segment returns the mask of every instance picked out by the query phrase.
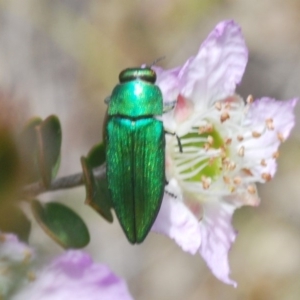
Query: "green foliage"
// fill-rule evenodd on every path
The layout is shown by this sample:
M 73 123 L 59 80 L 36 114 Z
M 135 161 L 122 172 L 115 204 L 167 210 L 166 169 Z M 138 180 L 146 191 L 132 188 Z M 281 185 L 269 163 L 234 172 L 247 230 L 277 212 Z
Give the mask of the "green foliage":
M 8 232 L 16 234 L 19 238 L 19 239 L 24 241 L 27 242 L 28 240 L 31 228 L 31 224 L 30 222 L 24 213 L 19 207 L 14 204 L 6 203 L 8 204 L 2 204 L 0 208 L 0 230 L 3 232 Z
M 17 147 L 12 134 L 9 129 L 1 126 L 0 131 L 0 204 L 8 202 L 16 196 L 20 179 L 20 160 L 18 152 Z
M 62 138 L 62 134 L 59 120 L 56 116 L 52 115 L 43 121 L 39 118 L 34 118 L 27 123 L 20 135 L 20 150 L 23 163 L 25 167 L 26 179 L 26 183 L 30 183 L 41 180 L 46 187 L 50 186 L 52 180 L 56 175 L 58 171 L 60 162 L 60 153 Z
M 28 184 L 39 180 L 41 177 L 38 159 L 39 148 L 37 136 L 36 131 L 36 127 L 42 122 L 42 118 L 32 118 L 24 127 L 19 137 L 20 143 L 19 147 L 20 149 L 21 158 L 25 167 L 26 179 L 25 183 Z
M 93 147 L 88 154 L 86 158 L 82 156 L 81 160 L 86 190 L 86 199 L 85 203 L 90 206 L 94 209 L 109 222 L 113 222 L 113 217 L 111 212 L 112 204 L 111 198 L 109 193 L 108 188 L 106 177 L 99 179 L 95 178 L 93 171 L 93 169 L 102 165 L 105 161 L 105 148 L 104 144 L 100 143 Z
M 39 189 L 41 186 L 41 191 L 51 190 L 51 184 L 57 173 L 60 161 L 60 152 L 62 140 L 61 126 L 58 117 L 51 115 L 43 121 L 41 118 L 33 118 L 26 125 L 18 137 L 19 154 L 11 136 L 4 131 L 0 131 L 0 165 L 4 168 L 0 168 L 0 189 L 5 188 L 10 177 L 15 176 L 14 165 L 20 155 L 20 157 L 25 175 L 25 184 L 34 184 L 31 186 Z M 88 230 L 82 219 L 73 211 L 62 204 L 53 202 L 45 204 L 41 204 L 38 200 L 31 200 L 31 208 L 34 216 L 38 223 L 49 236 L 60 245 L 65 248 L 81 248 L 85 246 L 89 243 L 90 238 Z M 86 203 L 91 206 L 101 214 L 107 221 L 112 222 L 113 218 L 111 211 L 112 206 L 110 196 L 108 191 L 106 178 L 99 179 L 93 174 L 93 169 L 102 165 L 105 161 L 105 146 L 102 144 L 98 144 L 89 152 L 87 157 L 82 159 L 82 165 L 87 194 Z M 5 202 L 0 207 L 0 230 L 6 232 L 12 232 L 18 235 L 20 239 L 27 241 L 32 226 L 20 208 L 8 202 L 7 206 Z M 30 190 L 31 185 L 23 190 L 25 194 L 29 191 L 29 193 L 26 198 L 31 197 Z M 33 187 L 33 195 L 35 195 L 35 190 Z
M 61 128 L 59 120 L 56 116 L 52 115 L 45 119 L 40 125 L 36 127 L 37 134 L 39 147 L 39 164 L 43 182 L 47 188 L 51 184 L 51 180 L 55 177 L 58 171 L 60 162 L 60 152 L 62 139 L 62 135 Z
M 83 248 L 89 243 L 90 239 L 89 233 L 87 227 L 83 221 L 76 213 L 66 206 L 59 203 L 53 202 L 48 203 L 42 206 L 38 200 L 32 200 L 31 206 L 33 213 L 36 219 L 45 232 L 56 242 L 66 249 L 75 248 Z
M 89 152 L 86 159 L 91 167 L 95 168 L 102 165 L 105 161 L 105 145 L 102 143 L 98 143 L 100 144 L 95 145 Z

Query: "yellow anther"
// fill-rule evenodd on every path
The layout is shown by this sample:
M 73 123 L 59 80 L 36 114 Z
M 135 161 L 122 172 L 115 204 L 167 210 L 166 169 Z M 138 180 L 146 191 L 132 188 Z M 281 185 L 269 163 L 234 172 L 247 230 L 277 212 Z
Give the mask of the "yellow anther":
M 213 145 L 214 141 L 214 140 L 212 136 L 208 136 L 207 139 L 207 140 L 210 145 Z
M 205 190 L 209 188 L 211 183 L 211 179 L 209 177 L 203 176 L 202 175 L 201 180 L 203 189 L 205 189 Z
M 261 133 L 254 131 L 253 130 L 252 135 L 254 138 L 259 138 L 261 135 Z
M 263 178 L 266 182 L 271 180 L 272 179 L 271 174 L 267 173 L 262 173 L 261 178 L 262 176 L 262 180 Z
M 220 111 L 222 109 L 222 105 L 221 102 L 217 101 L 214 106 L 215 106 L 216 109 Z
M 242 182 L 242 178 L 240 177 L 235 177 L 233 180 L 234 184 L 238 185 Z
M 220 117 L 220 119 L 221 123 L 222 123 L 229 119 L 230 117 L 229 113 L 225 111 L 225 112 L 222 113 Z
M 241 142 L 241 140 L 242 142 L 244 138 L 242 137 L 244 136 L 239 135 L 237 136 L 237 140 Z
M 279 151 L 275 151 L 277 152 L 274 152 L 272 156 L 274 159 L 278 159 L 279 155 Z
M 256 190 L 254 186 L 253 185 L 249 185 L 247 188 L 247 191 L 251 194 L 255 194 L 256 192 Z
M 252 95 L 249 95 L 246 100 L 247 104 L 250 104 L 254 102 L 254 99 Z
M 223 176 L 223 180 L 226 184 L 230 184 L 231 180 L 230 181 L 230 177 L 226 176 Z
M 227 145 L 230 145 L 232 143 L 232 139 L 231 138 L 227 138 L 225 141 L 226 146 Z
M 261 165 L 265 167 L 266 165 L 267 167 L 267 164 L 265 160 L 266 159 L 262 159 L 260 163 Z
M 243 146 L 239 148 L 238 153 L 239 156 L 243 157 L 245 152 L 245 147 Z
M 266 118 L 266 125 L 269 130 L 274 130 L 273 118 L 272 120 L 272 118 L 268 118 L 267 120 Z
M 285 140 L 285 139 L 282 133 L 278 132 L 277 135 L 278 138 L 280 142 L 284 142 Z

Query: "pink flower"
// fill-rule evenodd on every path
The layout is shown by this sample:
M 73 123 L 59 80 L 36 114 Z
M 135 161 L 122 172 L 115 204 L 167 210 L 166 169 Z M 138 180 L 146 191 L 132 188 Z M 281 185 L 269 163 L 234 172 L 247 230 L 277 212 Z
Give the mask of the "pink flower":
M 11 234 L 6 234 L 0 233 L 0 295 L 0 299 L 8 299 L 8 298 L 14 290 L 26 282 L 27 282 L 27 277 L 29 270 L 30 265 L 34 256 L 34 252 L 29 246 L 24 243 L 19 241 L 15 235 Z
M 105 265 L 94 263 L 89 255 L 80 250 L 70 250 L 58 257 L 54 259 L 51 263 L 40 270 L 35 270 L 34 264 L 37 258 L 32 249 L 26 244 L 21 242 L 12 234 L 0 234 L 0 299 L 22 300 L 26 299 L 35 300 L 63 300 L 67 299 L 78 300 L 86 299 L 93 300 L 129 300 L 133 299 L 129 292 L 125 281 L 114 274 Z
M 196 56 L 189 58 L 183 66 L 168 70 L 155 67 L 158 77 L 156 84 L 161 88 L 165 103 L 176 102 L 176 108 L 163 116 L 164 126 L 168 131 L 176 133 L 182 143 L 183 153 L 179 152 L 177 137 L 166 135 L 166 175 L 169 182 L 161 209 L 152 230 L 170 236 L 183 250 L 193 254 L 200 253 L 216 277 L 225 283 L 237 286 L 236 282 L 229 278 L 230 270 L 228 260 L 228 252 L 237 235 L 231 224 L 232 216 L 236 208 L 246 205 L 258 206 L 259 202 L 255 182 L 264 183 L 272 179 L 275 173 L 279 146 L 289 135 L 294 125 L 294 108 L 298 99 L 286 101 L 264 98 L 254 100 L 251 95 L 245 101 L 235 93 L 236 85 L 240 82 L 247 63 L 248 53 L 239 25 L 232 21 L 224 21 L 217 26 L 201 46 Z
M 23 288 L 19 293 L 12 298 L 14 300 L 29 299 L 36 300 L 40 299 L 47 300 L 63 300 L 67 299 L 78 300 L 86 299 L 93 300 L 129 300 L 133 299 L 130 294 L 124 281 L 111 272 L 109 268 L 101 264 L 94 263 L 89 255 L 79 250 L 70 250 L 53 260 L 50 264 L 40 271 L 36 272 L 34 280 Z

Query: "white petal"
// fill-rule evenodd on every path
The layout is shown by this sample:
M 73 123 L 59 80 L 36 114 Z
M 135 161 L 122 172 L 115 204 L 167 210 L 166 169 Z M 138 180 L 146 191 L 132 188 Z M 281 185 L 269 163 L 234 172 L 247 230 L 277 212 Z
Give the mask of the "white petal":
M 179 82 L 178 75 L 180 71 L 181 67 L 177 67 L 169 70 L 164 70 L 161 68 L 153 65 L 152 69 L 156 72 L 157 78 L 156 83 L 159 87 L 161 90 L 163 95 L 164 103 L 172 102 L 176 101 L 179 94 L 179 86 L 178 88 Z
M 246 120 L 250 121 L 253 126 L 259 126 L 260 123 L 265 124 L 265 119 L 273 119 L 274 129 L 268 132 L 272 134 L 267 136 L 274 141 L 278 141 L 277 135 L 273 134 L 279 131 L 283 134 L 284 138 L 288 138 L 289 134 L 295 123 L 294 108 L 297 103 L 298 99 L 293 99 L 285 101 L 282 101 L 266 97 L 259 99 L 255 100 L 251 106 L 247 115 Z
M 201 241 L 201 235 L 199 223 L 195 216 L 191 212 L 187 207 L 180 199 L 175 199 L 172 195 L 165 194 L 159 213 L 155 222 L 152 228 L 152 231 L 163 234 L 169 237 L 175 241 L 184 251 L 194 254 L 198 251 Z
M 179 95 L 179 78 L 178 78 L 181 67 L 177 67 L 169 70 L 164 70 L 161 68 L 153 65 L 152 69 L 155 70 L 157 76 L 156 85 L 158 85 L 161 91 L 163 96 L 164 108 L 170 109 L 170 111 L 163 114 L 163 121 L 165 130 L 169 132 L 174 132 L 176 129 L 176 123 L 174 117 L 174 112 L 172 109 L 176 104 L 177 99 Z
M 252 104 L 247 115 L 245 122 L 250 124 L 252 130 L 256 131 L 256 128 L 261 128 L 266 126 L 266 120 L 268 119 L 273 120 L 274 129 L 272 130 L 266 129 L 260 138 L 255 139 L 255 138 L 247 140 L 242 144 L 245 148 L 245 161 L 256 161 L 258 162 L 257 166 L 251 169 L 254 174 L 260 172 L 268 172 L 273 176 L 276 171 L 276 162 L 272 156 L 278 149 L 281 142 L 279 138 L 279 134 L 284 140 L 288 137 L 292 128 L 293 128 L 295 123 L 294 108 L 298 99 L 294 99 L 286 101 L 281 101 L 265 97 L 257 100 Z M 263 158 L 267 165 L 264 169 L 259 163 Z
M 229 276 L 230 270 L 228 260 L 228 253 L 232 244 L 236 237 L 236 232 L 231 224 L 232 215 L 237 206 L 229 203 L 221 202 L 215 202 L 205 203 L 203 220 L 201 222 L 201 230 L 202 240 L 200 248 L 200 253 L 213 273 L 217 278 L 225 283 L 233 285 L 235 287 L 237 286 L 236 282 L 230 279 Z
M 187 63 L 182 72 L 181 83 L 181 94 L 185 97 L 192 100 L 197 103 L 199 109 L 209 107 L 216 101 L 220 100 L 234 93 L 237 84 L 241 81 L 248 59 L 248 52 L 239 26 L 233 21 L 224 21 L 216 26 L 212 33 L 208 37 L 201 46 L 197 55 Z

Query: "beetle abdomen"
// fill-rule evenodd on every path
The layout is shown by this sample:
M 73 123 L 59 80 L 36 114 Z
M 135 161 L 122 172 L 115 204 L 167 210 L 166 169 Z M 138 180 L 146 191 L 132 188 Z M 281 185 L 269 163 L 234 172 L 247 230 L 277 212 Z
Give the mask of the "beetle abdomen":
M 153 118 L 134 119 L 116 116 L 109 117 L 107 128 L 107 171 L 108 185 L 112 195 L 113 203 L 117 216 L 124 231 L 129 241 L 133 243 L 138 243 L 142 242 L 150 230 L 160 208 L 163 196 L 165 175 L 164 173 L 165 157 L 164 151 L 165 147 L 164 131 L 162 122 Z

